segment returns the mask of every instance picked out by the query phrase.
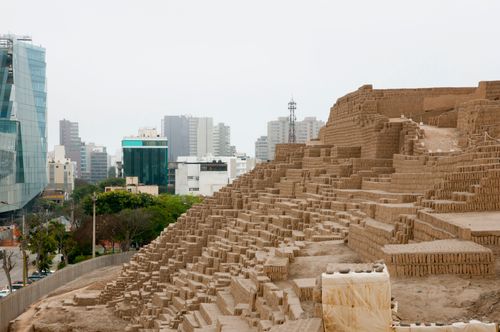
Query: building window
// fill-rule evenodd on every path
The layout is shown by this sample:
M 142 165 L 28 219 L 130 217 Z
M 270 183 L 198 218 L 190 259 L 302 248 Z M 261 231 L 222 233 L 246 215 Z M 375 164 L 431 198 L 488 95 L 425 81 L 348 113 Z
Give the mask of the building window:
M 189 191 L 199 191 L 199 188 L 189 188 Z

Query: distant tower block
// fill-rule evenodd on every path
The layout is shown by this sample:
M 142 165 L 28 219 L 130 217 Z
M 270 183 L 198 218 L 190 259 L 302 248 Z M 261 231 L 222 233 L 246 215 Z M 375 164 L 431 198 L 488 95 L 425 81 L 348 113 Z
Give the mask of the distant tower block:
M 289 116 L 289 134 L 288 143 L 296 143 L 296 133 L 295 129 L 296 115 L 295 117 L 296 104 L 292 98 L 288 104 Z

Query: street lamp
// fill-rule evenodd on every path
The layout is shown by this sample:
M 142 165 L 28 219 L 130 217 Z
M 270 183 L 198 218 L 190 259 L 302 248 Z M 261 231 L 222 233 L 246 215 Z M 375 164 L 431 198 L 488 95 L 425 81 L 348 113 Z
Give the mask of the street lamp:
M 97 197 L 95 192 L 94 192 L 92 197 L 93 207 L 93 221 L 92 240 L 92 258 L 95 258 L 95 254 L 96 230 L 96 203 Z

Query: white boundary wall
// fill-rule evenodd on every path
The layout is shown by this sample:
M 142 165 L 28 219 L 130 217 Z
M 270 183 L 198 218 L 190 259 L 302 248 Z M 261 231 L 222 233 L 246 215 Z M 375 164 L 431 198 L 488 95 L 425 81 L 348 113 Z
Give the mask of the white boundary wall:
M 54 290 L 79 277 L 94 270 L 104 267 L 123 264 L 129 261 L 136 251 L 131 251 L 127 252 L 103 256 L 97 258 L 84 261 L 80 263 L 68 266 L 44 278 L 16 291 L 0 300 L 0 332 L 6 332 L 10 321 L 14 319 L 24 312 L 30 305 Z

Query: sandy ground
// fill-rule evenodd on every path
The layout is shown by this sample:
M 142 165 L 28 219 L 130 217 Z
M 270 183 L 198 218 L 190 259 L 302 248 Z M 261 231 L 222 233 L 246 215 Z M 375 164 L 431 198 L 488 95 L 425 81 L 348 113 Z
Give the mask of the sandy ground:
M 391 278 L 392 294 L 398 302 L 398 317 L 405 322 L 446 322 L 467 321 L 471 319 L 476 319 L 484 321 L 500 321 L 500 261 L 497 257 L 495 276 L 486 278 L 472 277 L 461 277 L 452 275 L 434 276 L 423 278 Z
M 434 213 L 433 216 L 445 221 L 445 222 L 456 225 L 463 228 L 470 228 L 474 232 L 483 232 L 485 231 L 491 234 L 500 231 L 500 211 L 487 211 L 483 212 L 478 212 L 456 213 Z
M 50 332 L 55 331 L 60 332 L 73 331 L 71 332 L 86 331 L 99 331 L 103 332 L 124 331 L 127 324 L 128 323 L 114 316 L 109 308 L 101 306 L 95 308 L 80 306 L 63 306 L 63 301 L 72 299 L 78 293 L 95 293 L 103 289 L 107 282 L 115 279 L 119 274 L 121 270 L 122 266 L 116 266 L 99 269 L 85 275 L 57 289 L 31 306 L 27 311 L 17 318 L 10 331 L 36 332 L 37 331 Z
M 489 278 L 477 278 L 461 277 L 450 275 L 421 278 L 391 278 L 392 294 L 398 303 L 398 318 L 404 322 L 441 322 L 445 323 L 475 319 L 486 321 L 500 321 L 500 260 L 497 260 L 497 274 Z M 20 316 L 11 331 L 110 331 L 123 331 L 127 323 L 113 316 L 110 309 L 103 306 L 89 307 L 63 306 L 62 301 L 73 298 L 75 294 L 95 292 L 103 289 L 106 283 L 116 278 L 122 267 L 113 267 L 98 270 L 88 274 L 58 289 L 37 303 L 31 306 L 27 312 Z M 301 252 L 302 256 L 296 257 L 294 262 L 290 264 L 289 280 L 276 283 L 281 289 L 290 287 L 290 280 L 297 278 L 315 278 L 325 271 L 327 263 L 360 263 L 359 257 L 341 241 L 327 241 L 325 242 L 310 243 Z M 302 303 L 306 312 L 312 311 L 312 304 Z
M 458 145 L 459 134 L 457 128 L 439 128 L 434 126 L 422 125 L 419 127 L 424 130 L 424 139 L 420 142 L 424 143 L 427 150 L 433 152 L 438 152 L 459 151 L 460 149 Z
M 440 322 L 447 323 L 477 319 L 484 321 L 500 321 L 500 259 L 497 259 L 496 267 L 496 275 L 488 278 L 468 277 L 463 277 L 451 275 L 433 276 L 422 278 L 391 278 L 392 295 L 398 303 L 398 313 L 394 320 L 399 319 L 404 322 Z M 290 266 L 289 279 L 302 278 L 315 278 L 325 271 L 328 263 L 361 263 L 359 256 L 340 241 L 328 241 L 308 244 L 303 253 L 308 256 L 296 257 L 294 262 Z M 279 286 L 283 288 L 288 285 L 288 281 Z

